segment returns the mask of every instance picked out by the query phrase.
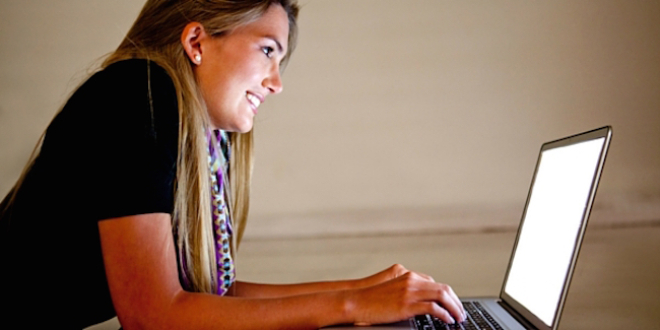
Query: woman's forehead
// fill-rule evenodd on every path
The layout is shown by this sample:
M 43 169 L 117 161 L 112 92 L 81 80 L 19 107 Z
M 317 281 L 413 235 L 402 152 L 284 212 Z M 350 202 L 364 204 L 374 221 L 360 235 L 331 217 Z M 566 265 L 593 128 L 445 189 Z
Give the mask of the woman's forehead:
M 246 33 L 257 37 L 273 39 L 281 49 L 279 50 L 286 52 L 288 46 L 289 28 L 289 22 L 287 14 L 280 4 L 272 4 L 269 8 L 261 17 L 249 23 L 238 27 L 230 33 L 235 33 L 237 34 Z

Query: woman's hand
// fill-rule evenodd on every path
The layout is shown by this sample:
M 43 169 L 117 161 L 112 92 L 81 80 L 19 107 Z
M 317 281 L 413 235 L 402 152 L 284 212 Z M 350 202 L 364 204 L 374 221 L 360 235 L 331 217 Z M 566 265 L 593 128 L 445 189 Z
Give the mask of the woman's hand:
M 398 321 L 418 315 L 425 314 L 430 314 L 448 323 L 461 322 L 465 320 L 465 312 L 459 299 L 449 285 L 437 283 L 429 276 L 408 271 L 400 265 L 394 265 L 386 270 L 364 279 L 365 283 L 372 281 L 381 283 L 375 285 L 350 291 L 348 307 L 348 312 L 355 324 L 368 324 L 389 323 Z
M 362 279 L 357 280 L 356 288 L 361 288 L 374 286 L 388 281 L 401 276 L 406 273 L 411 272 L 403 266 L 399 264 L 396 264 L 380 272 Z M 419 273 L 415 273 L 418 275 L 430 281 L 434 281 L 433 278 L 427 275 Z

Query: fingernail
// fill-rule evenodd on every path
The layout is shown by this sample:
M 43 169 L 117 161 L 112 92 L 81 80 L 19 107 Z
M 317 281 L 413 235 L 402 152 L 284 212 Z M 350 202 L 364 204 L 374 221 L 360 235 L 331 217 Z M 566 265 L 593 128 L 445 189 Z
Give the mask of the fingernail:
M 450 317 L 450 321 L 452 321 L 448 324 L 454 324 L 457 322 L 453 319 L 455 318 Z

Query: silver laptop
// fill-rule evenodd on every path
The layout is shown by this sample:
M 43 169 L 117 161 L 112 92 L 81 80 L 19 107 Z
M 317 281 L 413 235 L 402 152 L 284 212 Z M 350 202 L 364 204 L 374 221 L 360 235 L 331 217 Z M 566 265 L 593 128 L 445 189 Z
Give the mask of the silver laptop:
M 606 127 L 546 143 L 542 145 L 511 257 L 499 298 L 461 299 L 469 312 L 468 322 L 454 325 L 447 325 L 427 315 L 422 315 L 400 323 L 371 327 L 367 329 L 471 329 L 468 323 L 480 318 L 484 319 L 476 329 L 557 329 L 578 255 L 612 135 L 612 127 Z

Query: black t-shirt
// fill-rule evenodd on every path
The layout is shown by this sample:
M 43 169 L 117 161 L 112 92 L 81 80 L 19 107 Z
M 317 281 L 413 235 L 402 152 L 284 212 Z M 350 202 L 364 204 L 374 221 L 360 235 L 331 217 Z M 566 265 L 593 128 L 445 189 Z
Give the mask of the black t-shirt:
M 111 301 L 104 268 L 97 222 L 104 219 L 157 212 L 172 213 L 178 142 L 178 107 L 174 86 L 166 71 L 154 63 L 143 60 L 126 60 L 114 64 L 95 74 L 78 89 L 48 127 L 41 151 L 17 193 L 14 203 L 2 218 L 1 255 L 1 299 L 6 307 L 0 308 L 3 322 L 13 319 L 30 329 L 42 322 L 62 328 L 80 328 L 104 321 L 116 315 Z

